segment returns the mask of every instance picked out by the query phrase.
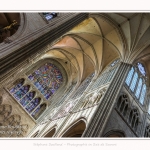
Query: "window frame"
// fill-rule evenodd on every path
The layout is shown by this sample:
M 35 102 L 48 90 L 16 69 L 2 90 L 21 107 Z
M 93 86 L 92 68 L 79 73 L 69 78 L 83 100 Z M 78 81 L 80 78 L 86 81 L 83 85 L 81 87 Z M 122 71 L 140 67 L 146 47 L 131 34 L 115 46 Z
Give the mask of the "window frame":
M 139 62 L 137 63 L 131 67 L 125 80 L 125 86 L 129 92 L 140 104 L 141 105 L 143 106 L 145 103 L 146 96 L 147 90 L 147 81 L 146 70 L 144 66 L 142 63 Z M 142 64 L 143 68 L 144 67 L 145 71 L 145 75 L 143 75 L 140 71 L 138 67 L 138 64 Z M 143 100 L 141 100 L 142 96 L 142 93 L 144 85 L 146 86 L 146 88 L 144 92 Z M 131 75 L 130 71 L 131 73 L 132 68 L 134 69 L 133 74 L 132 72 L 132 77 L 130 77 L 130 81 L 128 83 L 129 76 Z M 139 86 L 140 79 L 142 81 L 141 88 Z M 137 78 L 135 80 L 134 76 L 135 78 L 135 74 L 137 74 Z M 133 84 L 134 82 L 134 87 L 133 90 L 131 86 L 133 85 Z M 139 93 L 137 93 L 138 91 L 139 89 Z

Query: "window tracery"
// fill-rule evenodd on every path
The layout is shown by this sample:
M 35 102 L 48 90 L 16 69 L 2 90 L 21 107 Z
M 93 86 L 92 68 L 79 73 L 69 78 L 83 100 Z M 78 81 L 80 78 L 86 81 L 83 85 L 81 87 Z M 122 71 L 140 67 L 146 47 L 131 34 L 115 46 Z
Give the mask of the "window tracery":
M 129 105 L 129 103 L 128 98 L 126 94 L 124 94 L 120 96 L 117 103 L 117 107 L 119 111 L 120 112 L 124 115 L 122 116 L 126 116 L 127 114 L 128 109 Z
M 78 89 L 73 96 L 72 99 L 75 99 L 82 95 L 83 93 L 91 82 L 91 81 L 93 78 L 95 74 L 93 73 L 87 77 L 81 84 Z
M 44 96 L 47 100 L 56 92 L 61 85 L 63 81 L 63 77 L 61 72 L 60 71 L 55 65 L 50 63 L 47 63 L 45 64 L 36 70 L 31 74 L 28 77 L 34 84 L 37 88 Z
M 57 17 L 58 13 L 54 12 L 43 12 L 45 13 L 41 13 L 46 20 L 48 21 L 53 19 L 53 18 Z
M 123 117 L 127 124 L 129 124 L 129 125 L 136 133 L 139 123 L 139 118 L 140 118 L 139 114 L 138 109 L 134 108 L 130 108 L 129 103 L 129 99 L 127 95 L 126 94 L 122 94 L 119 98 L 116 105 L 117 109 L 119 113 Z
M 144 67 L 141 63 L 137 63 L 137 65 L 132 67 L 129 72 L 126 78 L 125 82 L 127 86 L 128 86 L 130 91 L 135 97 L 142 105 L 144 104 L 144 100 L 146 96 L 146 89 L 147 91 L 146 82 L 147 78 L 146 77 L 146 72 Z
M 67 89 L 63 95 L 62 96 L 60 100 L 59 98 L 59 101 L 55 104 L 54 108 L 56 108 L 63 104 L 70 96 L 74 89 L 75 89 L 76 83 L 72 83 L 68 89 L 67 87 Z
M 46 63 L 37 69 L 29 73 L 28 73 L 27 77 L 22 78 L 15 81 L 11 87 L 12 88 L 8 88 L 8 90 L 10 93 L 17 101 L 26 111 L 31 116 L 35 119 L 39 119 L 38 118 L 43 112 L 47 107 L 47 102 L 45 101 L 51 98 L 51 97 L 59 88 L 59 87 L 67 80 L 63 79 L 63 76 L 60 70 L 52 63 Z
M 129 123 L 134 130 L 136 131 L 139 123 L 139 115 L 137 109 L 133 109 L 130 111 L 129 118 Z
M 41 115 L 46 108 L 47 105 L 44 103 L 40 104 L 37 108 L 36 106 L 36 110 L 32 113 L 32 117 L 36 119 Z
M 118 67 L 117 63 L 118 64 L 120 60 L 118 59 L 114 61 L 108 66 L 108 67 L 97 79 L 94 83 L 91 88 L 91 90 L 93 90 L 97 88 L 102 85 L 106 84 L 111 81 L 111 80 L 115 74 L 115 73 L 117 69 L 117 65 Z
M 40 103 L 41 102 L 41 98 L 37 97 L 36 96 L 36 92 L 31 90 L 31 86 L 30 85 L 26 85 L 25 83 L 25 79 L 21 78 L 23 79 L 21 79 L 16 82 L 18 84 L 14 85 L 14 87 L 9 90 L 9 91 L 25 110 L 33 117 L 34 117 L 36 113 L 38 113 L 39 110 L 36 110 L 36 112 L 33 112 Z

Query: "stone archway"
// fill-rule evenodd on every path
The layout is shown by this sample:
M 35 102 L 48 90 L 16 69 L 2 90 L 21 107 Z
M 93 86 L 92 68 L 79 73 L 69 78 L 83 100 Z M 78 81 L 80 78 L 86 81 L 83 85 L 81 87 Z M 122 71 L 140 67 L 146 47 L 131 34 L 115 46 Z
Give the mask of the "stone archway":
M 104 135 L 104 137 L 113 138 L 118 138 L 125 137 L 125 135 L 123 131 L 117 130 L 112 130 L 108 132 Z
M 63 133 L 65 134 L 61 137 L 81 137 L 86 127 L 86 125 L 84 121 L 82 120 L 81 120 L 76 123 L 71 127 L 70 128 L 66 133 Z
M 51 137 L 55 134 L 56 130 L 55 128 L 51 130 L 46 134 L 44 135 L 44 139 L 45 138 Z

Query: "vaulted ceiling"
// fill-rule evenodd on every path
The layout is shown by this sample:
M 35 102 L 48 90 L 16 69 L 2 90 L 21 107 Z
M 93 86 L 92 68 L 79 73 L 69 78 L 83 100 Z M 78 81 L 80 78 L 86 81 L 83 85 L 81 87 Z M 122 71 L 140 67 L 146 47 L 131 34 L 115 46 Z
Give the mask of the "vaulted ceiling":
M 148 74 L 150 74 L 150 67 L 149 63 L 150 59 L 150 15 L 145 13 L 90 13 L 89 18 L 85 20 L 62 37 L 59 42 L 55 44 L 45 56 L 46 57 L 54 57 L 63 60 L 68 63 L 69 67 L 68 67 L 71 71 L 74 76 L 74 78 L 78 77 L 79 81 L 83 81 L 88 75 L 95 71 L 97 75 L 109 64 L 114 60 L 118 58 L 127 63 L 134 63 L 138 61 L 142 62 L 146 67 Z

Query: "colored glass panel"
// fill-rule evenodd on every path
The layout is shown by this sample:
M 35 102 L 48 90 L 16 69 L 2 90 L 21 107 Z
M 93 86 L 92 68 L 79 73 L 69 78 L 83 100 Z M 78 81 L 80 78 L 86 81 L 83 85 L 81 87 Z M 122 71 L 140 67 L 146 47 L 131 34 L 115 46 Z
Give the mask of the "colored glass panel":
M 18 91 L 14 93 L 14 97 L 18 100 L 20 100 L 29 90 L 30 86 L 28 85 L 24 86 L 22 86 Z
M 134 72 L 134 68 L 132 67 L 128 74 L 127 78 L 126 79 L 125 83 L 129 86 Z
M 37 107 L 40 102 L 40 98 L 36 98 L 32 100 L 29 105 L 26 106 L 26 110 L 30 113 L 31 112 Z
M 51 13 L 42 13 L 46 20 L 48 20 L 48 21 L 56 17 L 57 15 L 58 14 L 53 12 Z
M 30 79 L 30 80 L 34 82 L 34 84 L 37 88 L 44 96 L 47 99 L 49 99 L 51 96 L 52 95 L 56 92 L 62 83 L 63 82 L 63 78 L 61 73 L 59 69 L 53 64 L 50 63 L 46 63 L 45 65 L 39 68 L 27 77 Z
M 137 72 L 136 72 L 133 77 L 130 88 L 133 92 L 134 91 L 138 77 L 138 76 Z
M 135 95 L 138 99 L 139 97 L 142 86 L 142 79 L 140 77 L 138 84 Z
M 144 67 L 141 63 L 137 63 L 139 64 L 137 65 L 139 70 L 141 73 L 141 74 L 145 76 L 146 74 L 146 72 Z
M 26 96 L 22 98 L 23 99 L 19 102 L 24 106 L 25 106 L 34 98 L 35 92 L 28 92 L 30 93 L 26 94 Z
M 144 84 L 142 88 L 142 90 L 140 98 L 140 103 L 143 104 L 144 102 L 146 91 L 146 85 Z
M 14 86 L 10 91 L 12 93 L 16 92 L 23 84 L 24 83 L 24 79 L 21 79 L 19 83 L 16 85 L 15 84 L 15 88 Z
M 41 107 L 41 104 L 32 114 L 33 118 L 36 114 L 36 112 L 37 114 L 40 109 Z

